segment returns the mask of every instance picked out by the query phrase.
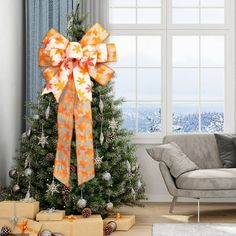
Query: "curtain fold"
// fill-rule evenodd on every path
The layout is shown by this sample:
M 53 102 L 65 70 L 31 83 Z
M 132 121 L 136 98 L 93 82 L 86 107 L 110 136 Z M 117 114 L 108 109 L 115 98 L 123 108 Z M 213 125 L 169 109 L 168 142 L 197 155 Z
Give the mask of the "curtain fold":
M 101 23 L 106 28 L 106 9 L 107 0 L 37 0 L 25 0 L 26 34 L 26 84 L 26 93 L 25 95 L 26 101 L 36 101 L 39 93 L 41 92 L 44 84 L 44 80 L 42 76 L 42 70 L 38 66 L 38 48 L 42 46 L 41 41 L 45 35 L 48 30 L 52 27 L 56 29 L 61 33 L 66 36 L 67 28 L 67 16 L 75 9 L 78 2 L 80 3 L 80 12 L 81 16 L 88 15 L 85 21 L 85 25 L 88 27 L 92 26 L 93 24 L 97 22 Z M 29 109 L 25 112 L 29 115 Z

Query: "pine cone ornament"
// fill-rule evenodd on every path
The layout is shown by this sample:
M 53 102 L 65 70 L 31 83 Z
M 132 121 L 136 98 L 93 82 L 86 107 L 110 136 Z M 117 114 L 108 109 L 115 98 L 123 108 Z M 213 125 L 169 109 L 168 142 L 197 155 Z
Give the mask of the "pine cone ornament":
M 112 234 L 113 230 L 113 227 L 112 226 L 108 224 L 108 226 L 107 224 L 104 230 L 105 235 L 109 235 Z
M 107 137 L 107 142 L 113 142 L 115 140 L 116 136 L 114 132 L 108 132 Z
M 54 159 L 54 155 L 52 153 L 48 153 L 45 157 L 46 160 L 49 161 L 50 161 Z
M 82 212 L 82 216 L 85 218 L 87 218 L 91 216 L 92 214 L 92 212 L 90 208 L 84 208 Z
M 2 236 L 6 236 L 10 234 L 11 232 L 10 228 L 6 226 L 3 226 L 0 231 L 0 235 Z

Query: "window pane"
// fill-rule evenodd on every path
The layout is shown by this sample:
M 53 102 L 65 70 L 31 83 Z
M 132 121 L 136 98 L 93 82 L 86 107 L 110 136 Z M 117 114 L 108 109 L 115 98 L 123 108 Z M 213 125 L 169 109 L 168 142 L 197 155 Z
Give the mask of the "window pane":
M 140 24 L 160 24 L 161 22 L 161 9 L 159 8 L 138 8 L 137 11 L 137 23 Z
M 133 102 L 126 102 L 122 104 L 123 120 L 124 118 L 123 124 L 122 126 L 127 129 L 134 132 L 136 131 L 136 104 Z
M 198 132 L 199 130 L 199 115 L 198 104 L 196 103 L 174 103 L 172 108 L 173 110 L 172 116 L 173 118 L 173 123 L 172 128 L 173 132 L 181 133 L 182 132 Z
M 202 132 L 207 132 L 211 133 L 218 132 L 223 132 L 224 126 L 224 110 L 223 103 L 204 103 L 206 104 L 202 104 L 201 123 L 201 128 Z
M 159 36 L 139 36 L 138 39 L 138 66 L 141 67 L 160 67 L 161 65 L 161 37 Z
M 155 7 L 160 7 L 161 5 L 161 0 L 137 0 L 137 6 L 140 7 L 146 7 L 150 6 Z
M 135 69 L 116 68 L 115 89 L 115 97 L 118 98 L 123 97 L 127 100 L 135 100 L 136 98 L 136 73 Z
M 135 67 L 136 65 L 136 37 L 134 36 L 111 36 L 110 38 L 110 42 L 114 42 L 116 44 L 117 52 L 117 62 L 113 63 L 110 63 L 110 66 L 113 67 Z
M 134 8 L 110 8 L 109 13 L 109 22 L 112 24 L 136 24 L 136 9 Z
M 199 24 L 199 9 L 195 8 L 190 8 L 184 9 L 186 8 L 173 8 L 172 15 L 172 23 L 175 24 Z
M 198 7 L 199 5 L 199 0 L 172 0 L 172 6 L 183 7 Z
M 217 9 L 213 9 L 209 8 L 211 9 L 201 9 L 201 23 L 204 24 L 223 24 L 224 22 L 224 10 L 223 8 Z
M 215 69 L 201 69 L 201 96 L 203 100 L 224 100 L 224 69 L 217 68 Z
M 173 39 L 173 66 L 178 67 L 198 67 L 199 65 L 199 37 L 197 36 L 174 36 Z
M 147 133 L 160 132 L 161 130 L 161 108 L 160 104 L 152 103 L 139 103 L 138 106 L 138 132 L 149 132 Z
M 201 66 L 208 67 L 224 67 L 224 36 L 202 36 L 201 39 Z
M 152 100 L 150 101 L 156 100 L 160 100 L 161 98 L 161 70 L 159 69 L 154 69 L 148 68 L 150 69 L 138 69 L 138 77 L 137 84 L 138 100 Z
M 136 7 L 136 0 L 127 0 L 129 1 L 125 0 L 109 0 L 109 3 L 111 7 Z
M 172 86 L 173 96 L 173 100 L 197 100 L 199 97 L 199 70 L 197 69 L 181 69 L 177 68 L 179 69 L 173 69 L 173 81 Z
M 224 0 L 201 0 L 201 6 L 208 7 L 224 7 Z

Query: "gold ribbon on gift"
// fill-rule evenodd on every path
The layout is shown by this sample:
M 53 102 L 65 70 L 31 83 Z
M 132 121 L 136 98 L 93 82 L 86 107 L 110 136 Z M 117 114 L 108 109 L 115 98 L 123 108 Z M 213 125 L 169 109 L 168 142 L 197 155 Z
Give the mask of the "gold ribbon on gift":
M 78 219 L 79 218 L 73 215 L 68 215 L 70 216 L 65 216 L 64 219 L 66 220 L 73 221 Z
M 35 233 L 37 236 L 38 232 L 38 231 L 33 229 L 33 228 L 28 227 L 28 220 L 23 220 L 23 222 L 18 224 L 16 224 L 16 227 L 20 228 L 21 232 L 21 235 L 23 235 L 27 232 L 31 233 Z
M 66 38 L 54 29 L 49 30 L 42 42 L 43 48 L 39 48 L 39 66 L 44 67 L 48 67 L 44 70 L 43 75 L 47 82 L 42 94 L 46 94 L 52 92 L 59 103 L 58 112 L 58 138 L 56 159 L 55 161 L 54 176 L 65 185 L 69 187 L 70 167 L 70 150 L 73 126 L 73 119 L 75 120 L 76 140 L 77 172 L 79 185 L 86 182 L 94 177 L 94 160 L 91 111 L 92 91 L 92 84 L 91 77 L 100 84 L 105 86 L 112 77 L 115 72 L 106 65 L 101 63 L 116 61 L 116 49 L 114 44 L 110 43 L 102 43 L 110 35 L 100 24 L 96 23 L 86 33 L 80 42 L 71 42 Z

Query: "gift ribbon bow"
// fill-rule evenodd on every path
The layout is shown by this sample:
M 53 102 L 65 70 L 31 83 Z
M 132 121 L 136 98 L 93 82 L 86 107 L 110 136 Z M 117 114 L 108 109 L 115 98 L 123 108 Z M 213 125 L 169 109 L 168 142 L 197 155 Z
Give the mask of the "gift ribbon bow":
M 79 218 L 73 215 L 68 215 L 70 216 L 65 216 L 64 219 L 66 220 L 73 221 L 78 219 Z
M 33 229 L 33 228 L 28 227 L 28 220 L 23 220 L 23 222 L 16 225 L 16 227 L 20 228 L 21 231 L 21 235 L 23 235 L 27 232 L 33 233 L 37 235 L 38 233 L 38 231 Z
M 49 30 L 42 42 L 44 47 L 39 49 L 39 66 L 44 67 L 48 67 L 44 70 L 43 75 L 47 82 L 42 94 L 46 94 L 52 92 L 59 103 L 58 110 L 58 135 L 57 152 L 55 161 L 54 176 L 65 185 L 69 187 L 70 167 L 70 151 L 73 126 L 72 121 L 74 116 L 75 121 L 76 141 L 77 168 L 78 184 L 82 184 L 93 178 L 95 174 L 94 167 L 94 161 L 91 106 L 90 102 L 92 99 L 92 84 L 90 77 L 97 81 L 101 85 L 105 86 L 112 77 L 114 73 L 112 69 L 102 63 L 116 61 L 116 49 L 113 43 L 106 44 L 102 42 L 110 35 L 100 24 L 97 23 L 90 28 L 79 42 L 71 42 L 54 29 Z

